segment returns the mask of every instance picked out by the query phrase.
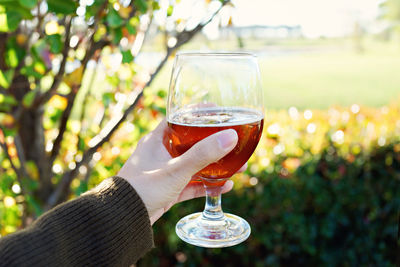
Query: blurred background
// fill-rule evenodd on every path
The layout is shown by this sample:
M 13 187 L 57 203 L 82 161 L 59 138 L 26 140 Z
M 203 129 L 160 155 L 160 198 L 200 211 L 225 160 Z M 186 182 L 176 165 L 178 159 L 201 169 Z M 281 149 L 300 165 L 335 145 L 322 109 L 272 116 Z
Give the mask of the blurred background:
M 200 0 L 27 0 L 9 1 L 0 2 L 0 238 L 27 226 L 45 211 L 63 201 L 76 197 L 106 178 L 116 174 L 143 135 L 152 130 L 165 115 L 166 98 L 174 55 L 179 51 L 250 51 L 259 57 L 266 110 L 263 136 L 246 172 L 233 177 L 235 189 L 223 197 L 223 209 L 246 218 L 252 227 L 252 234 L 246 242 L 230 248 L 206 249 L 190 246 L 177 238 L 174 225 L 182 216 L 203 209 L 204 199 L 193 200 L 176 205 L 154 225 L 156 248 L 138 262 L 137 266 L 212 266 L 216 265 L 243 266 L 395 266 L 399 242 L 398 236 L 400 191 L 400 0 L 355 0 L 351 1 L 303 0 L 238 0 L 234 1 Z

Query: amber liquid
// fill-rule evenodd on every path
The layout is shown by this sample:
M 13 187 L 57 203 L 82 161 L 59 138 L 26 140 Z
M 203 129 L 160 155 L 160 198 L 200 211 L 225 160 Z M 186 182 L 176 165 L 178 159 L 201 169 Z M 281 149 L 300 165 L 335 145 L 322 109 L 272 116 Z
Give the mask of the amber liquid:
M 259 112 L 247 109 L 225 109 L 222 111 L 217 109 L 207 108 L 173 115 L 171 120 L 168 123 L 168 127 L 165 133 L 163 142 L 172 157 L 177 157 L 184 153 L 196 143 L 208 136 L 220 131 L 228 129 L 234 129 L 238 135 L 238 142 L 234 149 L 224 157 L 215 163 L 209 165 L 197 173 L 194 177 L 201 178 L 206 184 L 213 183 L 216 185 L 221 185 L 245 164 L 254 151 L 261 137 L 263 126 L 263 117 Z

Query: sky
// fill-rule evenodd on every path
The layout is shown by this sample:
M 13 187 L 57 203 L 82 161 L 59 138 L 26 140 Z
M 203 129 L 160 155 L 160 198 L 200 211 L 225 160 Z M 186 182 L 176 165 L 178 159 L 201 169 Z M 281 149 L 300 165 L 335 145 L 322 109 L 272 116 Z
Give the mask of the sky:
M 221 16 L 207 25 L 203 32 L 210 37 L 218 38 L 218 29 L 220 25 L 226 25 L 230 17 L 234 26 L 266 25 L 273 26 L 280 25 L 301 26 L 303 35 L 310 38 L 325 37 L 334 37 L 343 36 L 352 33 L 356 22 L 368 30 L 373 32 L 373 27 L 377 27 L 375 22 L 379 12 L 379 5 L 383 0 L 232 0 L 233 7 L 227 6 L 221 12 Z M 155 13 L 155 21 L 160 25 L 165 25 L 172 29 L 175 25 L 166 19 L 166 10 L 171 3 L 176 2 L 171 18 L 187 20 L 186 29 L 189 30 L 194 27 L 203 19 L 209 17 L 220 5 L 218 1 L 198 0 L 160 0 L 161 11 Z
M 306 37 L 318 37 L 322 36 L 331 37 L 341 36 L 350 33 L 353 29 L 355 21 L 367 26 L 379 15 L 379 4 L 383 0 L 233 0 L 235 8 L 232 12 L 232 18 L 233 24 L 237 26 L 260 25 L 301 25 L 303 33 Z

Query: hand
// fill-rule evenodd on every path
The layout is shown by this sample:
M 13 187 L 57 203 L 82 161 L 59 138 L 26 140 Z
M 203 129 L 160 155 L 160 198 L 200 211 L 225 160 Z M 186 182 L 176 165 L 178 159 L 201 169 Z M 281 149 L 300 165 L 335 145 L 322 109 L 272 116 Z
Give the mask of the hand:
M 198 197 L 205 196 L 205 189 L 201 182 L 190 181 L 193 175 L 208 165 L 219 160 L 231 151 L 235 146 L 238 140 L 237 133 L 233 130 L 225 130 L 212 135 L 197 143 L 185 153 L 176 158 L 172 158 L 166 149 L 163 144 L 163 135 L 167 124 L 164 119 L 156 129 L 141 139 L 138 144 L 136 149 L 118 173 L 119 176 L 127 180 L 135 189 L 143 201 L 147 209 L 152 224 L 158 219 L 171 207 L 175 204 L 183 201 Z M 233 182 L 229 179 L 222 188 L 222 193 L 230 191 L 233 186 Z M 246 166 L 245 164 L 239 171 L 245 170 Z

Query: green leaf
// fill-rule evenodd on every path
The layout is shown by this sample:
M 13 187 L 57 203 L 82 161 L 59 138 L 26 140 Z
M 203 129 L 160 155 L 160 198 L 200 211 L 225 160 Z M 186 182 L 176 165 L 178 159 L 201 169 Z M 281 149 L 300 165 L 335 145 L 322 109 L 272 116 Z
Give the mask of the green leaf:
M 135 27 L 129 23 L 126 24 L 126 29 L 127 29 L 129 34 L 134 35 L 135 35 L 137 31 Z
M 165 98 L 167 96 L 167 92 L 165 90 L 161 89 L 157 92 L 157 95 L 162 98 Z
M 26 52 L 23 48 L 18 45 L 16 41 L 16 37 L 13 37 L 9 39 L 7 43 L 7 48 L 6 55 L 5 59 L 8 66 L 13 68 L 17 67 L 20 61 L 25 57 L 26 53 Z
M 62 115 L 63 111 L 63 110 L 57 108 L 56 107 L 50 115 L 49 118 L 50 119 L 52 123 L 54 123 L 58 122 Z
M 167 16 L 171 16 L 173 12 L 173 6 L 171 5 L 169 5 L 167 11 Z
M 122 39 L 123 35 L 121 28 L 115 28 L 113 32 L 113 36 L 112 43 L 116 45 L 119 44 L 120 40 Z
M 76 188 L 75 193 L 75 194 L 79 196 L 80 195 L 88 190 L 88 187 L 87 182 L 83 181 L 80 181 L 80 183 L 78 187 Z
M 135 0 L 134 3 L 138 8 L 141 13 L 145 13 L 147 10 L 148 6 L 146 0 Z
M 7 65 L 13 68 L 17 67 L 18 65 L 19 60 L 18 59 L 16 50 L 13 48 L 9 49 L 8 49 L 6 53 L 6 59 Z
M 107 15 L 106 20 L 108 24 L 111 28 L 115 28 L 119 27 L 123 24 L 124 20 L 122 19 L 118 13 L 114 8 L 110 8 L 110 9 Z
M 34 70 L 40 74 L 44 75 L 46 71 L 46 67 L 44 63 L 41 61 L 36 61 L 33 65 Z
M 103 104 L 106 106 L 107 106 L 112 102 L 114 98 L 114 94 L 110 92 L 106 93 L 104 93 L 102 97 Z
M 19 12 L 11 10 L 12 11 L 7 11 L 6 13 L 0 14 L 0 32 L 10 32 L 14 31 L 18 28 L 19 24 L 19 23 L 22 19 L 22 15 Z
M 8 95 L 0 94 L 0 106 L 3 110 L 10 111 L 12 107 L 13 106 L 14 106 L 19 103 L 18 102 L 12 95 Z
M 24 19 L 32 19 L 33 17 L 30 9 L 23 6 L 17 1 L 13 0 L 0 0 L 0 13 L 2 13 L 6 14 L 10 12 L 15 12 L 19 13 L 22 17 Z
M 120 81 L 117 75 L 111 75 L 113 76 L 108 76 L 106 77 L 106 81 L 111 85 L 115 87 L 118 86 L 118 85 Z
M 50 48 L 50 51 L 54 54 L 56 54 L 61 53 L 61 52 L 63 48 L 63 43 L 60 34 L 54 34 L 52 35 L 46 36 L 46 41 L 48 44 Z
M 78 3 L 72 0 L 47 0 L 48 7 L 49 11 L 62 14 L 71 14 L 75 13 Z
M 133 17 L 129 20 L 129 24 L 136 28 L 136 27 L 140 25 L 140 21 L 138 17 Z
M 155 10 L 159 10 L 160 8 L 160 7 L 159 3 L 154 1 L 153 3 L 152 1 L 152 9 Z
M 89 18 L 96 15 L 99 11 L 99 10 L 103 5 L 106 0 L 95 0 L 92 5 L 88 6 L 86 6 L 86 11 L 85 15 L 86 19 L 90 19 Z
M 25 67 L 21 69 L 21 73 L 24 75 L 29 77 L 30 76 L 34 77 L 38 79 L 40 79 L 44 76 L 36 71 L 35 70 L 33 65 L 28 65 L 30 66 L 25 66 Z
M 78 146 L 79 150 L 84 151 L 86 147 L 86 146 L 85 142 L 83 138 L 79 137 L 78 144 Z
M 15 136 L 17 131 L 16 128 L 11 128 L 5 127 L 1 130 L 3 130 L 5 136 Z
M 30 209 L 32 209 L 36 216 L 40 216 L 41 215 L 43 211 L 39 203 L 34 197 L 30 195 L 26 195 L 25 197 Z M 31 181 L 36 183 L 38 183 L 35 181 Z
M 15 105 L 19 103 L 18 102 L 12 95 L 5 95 L 1 94 L 0 97 L 0 103 L 3 104 Z
M 22 100 L 23 105 L 27 108 L 31 106 L 34 100 L 35 96 L 35 91 L 32 91 L 28 92 L 23 98 L 23 102 Z
M 11 111 L 11 107 L 8 105 L 1 103 L 0 104 L 0 111 L 1 109 L 0 113 L 1 112 L 9 113 Z M 1 119 L 0 118 L 0 122 L 3 123 Z M 0 95 L 0 99 L 1 97 L 3 95 Z
M 123 57 L 122 59 L 122 63 L 128 63 L 132 62 L 134 58 L 130 50 L 129 49 L 125 51 L 121 51 Z
M 156 110 L 165 116 L 166 114 L 166 108 L 164 107 L 155 107 L 154 109 Z
M 37 0 L 18 0 L 21 5 L 23 6 L 31 9 L 31 8 L 35 7 L 36 3 L 37 5 Z
M 4 88 L 8 88 L 10 85 L 13 77 L 14 71 L 15 70 L 11 69 L 10 70 L 3 72 L 4 71 L 0 70 L 0 86 L 2 86 Z

